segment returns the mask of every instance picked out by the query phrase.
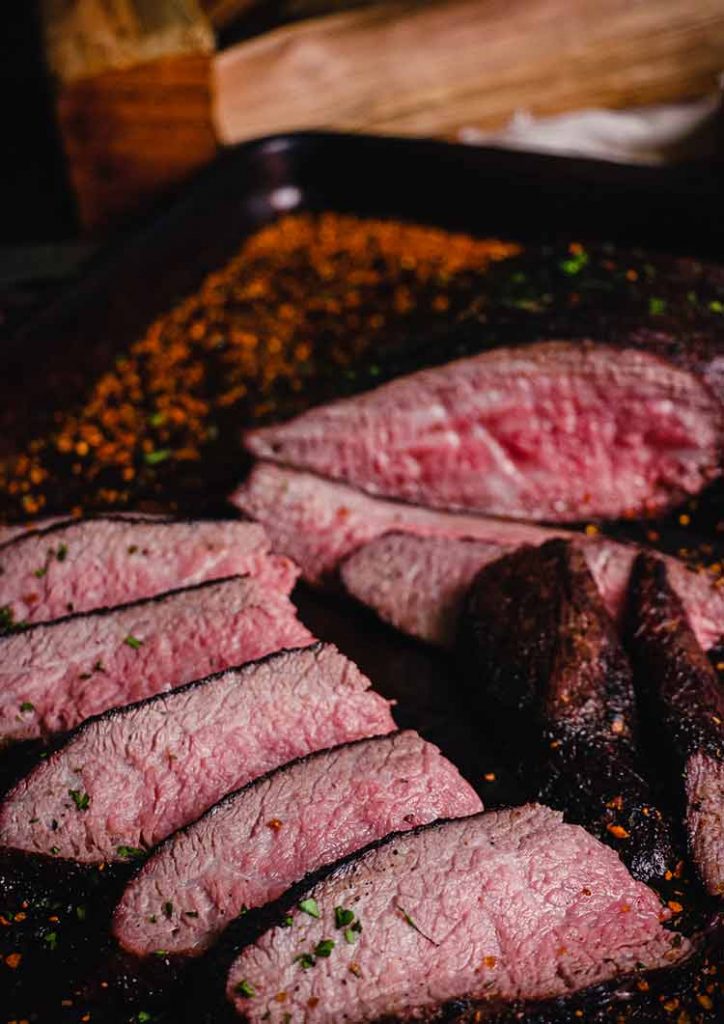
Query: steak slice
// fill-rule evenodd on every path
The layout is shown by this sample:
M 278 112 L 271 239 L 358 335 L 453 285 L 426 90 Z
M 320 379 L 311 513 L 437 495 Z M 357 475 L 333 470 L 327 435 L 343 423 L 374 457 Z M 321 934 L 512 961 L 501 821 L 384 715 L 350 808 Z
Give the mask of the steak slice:
M 367 491 L 438 508 L 554 522 L 566 522 L 656 513 L 699 491 L 720 472 L 721 402 L 694 373 L 645 351 L 577 341 L 550 341 L 512 348 L 499 348 L 392 381 L 370 392 L 313 409 L 284 424 L 253 430 L 247 434 L 247 446 L 253 454 L 349 482 Z
M 97 717 L 83 724 L 56 753 L 40 763 L 15 787 L 0 806 L 0 844 L 12 849 L 67 858 L 86 863 L 121 859 L 147 849 L 199 815 L 228 792 L 293 759 L 320 749 L 364 737 L 391 732 L 395 727 L 387 701 L 369 689 L 369 680 L 332 646 L 318 643 L 306 648 L 285 651 Z
M 610 617 L 606 612 L 582 552 L 575 545 L 555 539 L 537 548 L 520 549 L 485 567 L 474 580 L 461 621 L 459 648 L 474 695 L 483 710 L 520 743 L 520 752 L 536 782 L 535 796 L 566 811 L 569 817 L 616 847 L 636 878 L 647 880 L 664 876 L 676 863 L 667 823 L 654 805 L 649 788 L 639 771 L 635 745 L 636 730 L 635 697 L 631 670 Z
M 168 839 L 146 862 L 126 890 L 115 913 L 113 931 L 122 948 L 144 957 L 161 948 L 171 954 L 197 954 L 208 948 L 229 921 L 245 908 L 258 907 L 276 898 L 305 875 L 392 832 L 405 830 L 442 818 L 465 816 L 482 810 L 480 799 L 439 750 L 411 731 L 351 743 L 310 756 L 279 769 L 227 797 L 190 826 Z
M 509 543 L 504 525 L 498 540 L 494 539 L 499 523 L 489 520 L 481 520 L 489 525 L 490 539 L 426 537 L 400 532 L 385 534 L 363 545 L 341 563 L 340 573 L 345 589 L 354 597 L 400 631 L 429 643 L 447 647 L 453 646 L 460 614 L 468 589 L 477 573 L 486 565 L 519 546 L 518 542 Z M 707 649 L 718 640 L 724 629 L 724 589 L 708 574 L 690 569 L 677 559 L 664 556 L 673 585 L 688 609 L 700 641 Z M 633 545 L 622 544 L 603 537 L 581 537 L 574 541 L 581 549 L 610 615 L 618 620 L 623 613 L 630 571 L 639 549 Z
M 707 890 L 713 895 L 724 896 L 724 693 L 714 668 L 696 640 L 682 604 L 669 582 L 666 565 L 653 555 L 642 553 L 637 559 L 633 570 L 628 641 L 635 668 L 635 678 L 650 719 L 660 723 L 665 745 L 683 774 L 686 828 L 692 857 Z
M 401 530 L 423 536 L 468 537 L 514 547 L 524 543 L 537 544 L 550 537 L 568 535 L 568 531 L 546 529 L 531 525 L 435 511 L 417 506 L 372 497 L 346 485 L 325 480 L 312 474 L 262 462 L 254 466 L 249 476 L 231 497 L 232 503 L 246 514 L 262 523 L 271 539 L 273 550 L 288 556 L 301 568 L 304 578 L 313 585 L 328 582 L 335 577 L 340 562 L 354 550 L 376 537 L 392 530 Z
M 577 826 L 563 823 L 560 814 L 543 806 L 529 805 L 431 825 L 389 838 L 329 869 L 318 881 L 295 892 L 291 927 L 274 926 L 241 952 L 228 972 L 226 993 L 241 1019 L 251 1024 L 268 1019 L 281 1002 L 290 1019 L 325 1024 L 386 1020 L 443 1019 L 445 1004 L 465 1000 L 472 1019 L 481 1020 L 504 1003 L 537 1001 L 562 996 L 634 972 L 673 964 L 689 954 L 689 941 L 663 928 L 661 903 L 653 892 L 632 878 L 615 853 Z M 337 906 L 351 911 L 362 928 L 351 944 L 337 926 Z M 316 901 L 318 919 L 300 910 L 301 901 Z
M 113 606 L 212 579 L 250 574 L 289 594 L 295 582 L 295 571 L 287 561 L 269 557 L 269 541 L 260 525 L 237 521 L 190 521 L 156 520 L 118 515 L 62 523 L 18 537 L 0 547 L 0 604 L 15 622 L 42 622 L 72 613 Z
M 66 731 L 92 715 L 139 700 L 228 667 L 238 665 L 277 650 L 312 642 L 311 634 L 297 619 L 294 606 L 286 595 L 249 577 L 235 577 L 209 582 L 112 609 L 96 611 L 35 625 L 21 632 L 0 637 L 0 742 L 20 741 Z

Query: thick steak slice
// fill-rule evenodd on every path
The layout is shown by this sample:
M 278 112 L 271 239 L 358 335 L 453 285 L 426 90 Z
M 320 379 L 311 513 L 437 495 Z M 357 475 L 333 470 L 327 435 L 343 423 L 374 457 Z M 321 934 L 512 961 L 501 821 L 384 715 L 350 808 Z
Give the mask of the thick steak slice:
M 695 374 L 642 350 L 620 349 L 578 340 L 497 349 L 392 381 L 371 392 L 306 412 L 288 423 L 254 430 L 247 435 L 247 447 L 256 455 L 349 482 L 369 492 L 439 508 L 554 522 L 576 522 L 590 517 L 609 518 L 655 513 L 700 490 L 720 472 L 721 403 Z
M 666 745 L 683 775 L 687 831 L 692 858 L 708 891 L 713 895 L 724 896 L 724 692 L 712 664 L 699 645 L 691 629 L 683 606 L 669 582 L 665 564 L 653 555 L 641 554 L 635 564 L 632 579 L 628 641 L 636 672 L 635 678 L 650 719 L 658 722 Z
M 282 652 L 93 719 L 81 726 L 64 746 L 40 764 L 16 786 L 0 806 L 0 844 L 10 848 L 88 862 L 123 859 L 130 852 L 147 849 L 193 819 L 228 792 L 293 759 L 330 746 L 394 730 L 388 702 L 369 689 L 369 680 L 331 645 L 317 644 L 306 648 Z
M 439 750 L 411 731 L 346 744 L 285 766 L 227 797 L 190 826 L 168 839 L 148 860 L 126 890 L 115 913 L 113 932 L 123 948 L 142 957 L 161 949 L 173 954 L 198 954 L 209 946 L 227 923 L 244 908 L 258 907 L 276 898 L 305 875 L 395 831 L 403 831 L 442 818 L 455 818 L 482 810 L 480 799 Z
M 312 474 L 262 462 L 254 466 L 249 476 L 229 499 L 237 508 L 262 523 L 271 539 L 273 550 L 288 556 L 301 568 L 304 578 L 312 584 L 327 582 L 334 578 L 340 563 L 352 551 L 381 534 L 394 530 L 401 530 L 423 536 L 467 537 L 512 547 L 527 543 L 538 544 L 554 536 L 569 536 L 566 530 L 550 530 L 531 525 L 493 520 L 475 516 L 452 514 L 373 497 L 346 485 L 325 480 Z
M 482 710 L 510 733 L 512 747 L 518 739 L 522 758 L 527 761 L 537 797 L 566 811 L 569 817 L 616 847 L 636 877 L 645 880 L 662 876 L 676 865 L 667 824 L 652 802 L 649 788 L 639 772 L 635 747 L 636 721 L 632 673 L 611 618 L 606 612 L 582 552 L 575 545 L 555 539 L 537 548 L 523 548 L 483 568 L 472 585 L 461 621 L 459 649 L 472 691 Z
M 100 610 L 40 624 L 0 638 L 0 743 L 34 738 L 71 729 L 86 718 L 111 708 L 125 705 L 220 670 L 249 661 L 285 647 L 299 646 L 312 641 L 311 633 L 297 620 L 295 608 L 286 595 L 249 577 L 235 577 L 214 581 L 108 610 Z
M 688 954 L 689 942 L 661 926 L 662 908 L 654 892 L 632 878 L 615 853 L 577 826 L 564 824 L 559 813 L 542 806 L 530 805 L 428 826 L 390 838 L 332 868 L 323 878 L 297 894 L 291 927 L 273 927 L 241 952 L 228 973 L 227 997 L 248 1024 L 270 1019 L 279 1005 L 294 1019 L 323 1024 L 439 1018 L 434 1013 L 454 1000 L 470 1001 L 485 1019 L 487 1006 L 500 1010 L 500 1002 L 535 1001 L 564 995 L 633 972 L 670 965 Z M 335 907 L 351 910 L 362 929 L 350 944 L 336 924 Z M 315 900 L 320 916 L 316 919 L 298 908 L 301 900 Z
M 117 605 L 209 580 L 236 575 L 252 575 L 289 594 L 296 578 L 292 565 L 269 556 L 269 541 L 260 525 L 236 521 L 194 521 L 151 520 L 127 516 L 110 516 L 61 524 L 20 536 L 0 547 L 0 604 L 16 622 L 42 622 L 72 613 Z
M 498 540 L 494 539 L 498 522 L 481 519 L 490 526 L 490 539 L 426 537 L 400 532 L 386 534 L 372 540 L 355 551 L 341 564 L 340 575 L 346 590 L 380 617 L 404 633 L 433 644 L 451 648 L 454 643 L 460 613 L 468 589 L 477 573 L 486 565 L 519 546 L 517 542 L 509 543 L 504 524 Z M 664 556 L 672 583 L 686 606 L 700 641 L 707 649 L 718 641 L 724 629 L 724 590 L 710 574 L 693 570 L 674 558 Z M 582 536 L 575 541 L 580 547 L 610 615 L 618 620 L 623 611 L 630 572 L 639 548 L 600 537 L 592 538 Z

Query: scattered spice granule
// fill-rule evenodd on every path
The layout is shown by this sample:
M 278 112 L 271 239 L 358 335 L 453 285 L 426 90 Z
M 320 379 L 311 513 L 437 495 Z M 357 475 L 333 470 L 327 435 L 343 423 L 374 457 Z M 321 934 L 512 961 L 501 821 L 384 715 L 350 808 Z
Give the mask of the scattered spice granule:
M 0 493 L 5 493 L 7 516 L 33 516 L 54 507 L 108 508 L 155 501 L 172 508 L 165 481 L 172 477 L 188 490 L 199 475 L 195 467 L 214 442 L 238 434 L 242 424 L 277 411 L 303 408 L 309 381 L 315 379 L 315 398 L 332 395 L 377 353 L 399 350 L 410 337 L 447 327 L 479 294 L 488 265 L 520 253 L 518 244 L 414 225 L 328 213 L 287 215 L 248 238 L 233 258 L 205 278 L 198 290 L 156 319 L 92 386 L 83 408 L 60 414 L 50 436 L 36 438 L 17 456 L 0 464 Z
M 13 969 L 17 969 L 20 964 L 22 960 L 22 954 L 15 952 L 17 953 L 12 953 L 5 957 L 5 963 L 9 968 Z
M 607 829 L 615 838 L 620 839 L 625 839 L 629 838 L 630 834 L 626 829 L 619 825 L 611 824 L 607 824 Z
M 676 914 L 683 912 L 683 905 L 675 900 L 669 900 L 667 905 L 672 912 Z
M 273 818 L 267 822 L 267 826 L 274 831 L 278 831 L 282 828 L 283 824 L 281 820 L 277 818 Z

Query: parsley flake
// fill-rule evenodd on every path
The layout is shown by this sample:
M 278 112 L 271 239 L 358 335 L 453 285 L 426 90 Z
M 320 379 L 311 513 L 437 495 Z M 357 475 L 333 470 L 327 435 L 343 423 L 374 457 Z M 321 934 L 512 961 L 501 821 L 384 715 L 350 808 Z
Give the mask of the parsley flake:
M 299 963 L 302 968 L 306 970 L 314 967 L 316 963 L 316 959 L 314 955 L 309 953 L 302 953 L 294 957 L 293 963 Z
M 68 793 L 73 800 L 78 811 L 84 811 L 88 809 L 90 801 L 90 797 L 88 793 L 79 790 L 69 789 Z
M 243 979 L 234 986 L 234 991 L 238 994 L 248 998 L 250 998 L 256 995 L 256 991 L 252 985 L 245 979 Z
M 649 301 L 649 313 L 654 316 L 663 315 L 666 310 L 666 303 L 664 299 L 655 297 L 651 297 Z
M 335 941 L 331 939 L 322 939 L 316 946 L 314 950 L 315 957 L 328 958 L 336 945 Z
M 29 701 L 25 701 L 20 704 L 20 711 L 24 713 L 34 711 L 35 709 L 33 703 Z
M 144 458 L 147 465 L 154 466 L 163 462 L 171 456 L 171 449 L 156 449 L 156 450 L 144 453 Z
M 134 650 L 138 650 L 143 644 L 143 641 L 137 638 L 131 634 L 129 634 L 124 638 L 123 642 L 128 646 Z
M 361 928 L 350 927 L 345 929 L 344 934 L 345 941 L 349 944 L 354 944 L 357 942 Z
M 57 948 L 58 942 L 58 936 L 57 932 L 52 931 L 45 934 L 43 940 L 51 951 L 53 951 Z
M 63 562 L 66 557 L 68 552 L 68 548 L 66 544 L 61 543 L 56 551 L 55 556 L 58 562 Z
M 344 928 L 352 924 L 354 920 L 354 912 L 341 906 L 336 906 L 334 909 L 335 927 L 338 929 Z
M 173 905 L 171 901 L 167 901 L 163 904 L 163 908 L 164 916 L 168 919 L 172 918 L 173 913 Z
M 47 572 L 47 566 L 44 566 L 34 570 L 33 575 L 39 579 L 45 576 Z
M 132 859 L 144 857 L 147 852 L 143 849 L 127 845 L 119 845 L 116 851 L 118 856 L 123 859 Z
M 301 901 L 298 905 L 300 910 L 315 918 L 319 919 L 321 916 L 317 901 L 313 898 L 309 898 Z

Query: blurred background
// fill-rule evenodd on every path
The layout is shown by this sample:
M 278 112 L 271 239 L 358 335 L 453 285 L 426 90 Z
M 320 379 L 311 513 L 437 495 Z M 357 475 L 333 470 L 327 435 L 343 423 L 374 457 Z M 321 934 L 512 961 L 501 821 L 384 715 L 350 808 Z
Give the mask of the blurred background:
M 724 68 L 724 2 L 718 0 L 242 0 L 33 0 L 7 8 L 0 40 L 0 71 L 5 110 L 0 252 L 0 333 L 9 331 L 62 283 L 77 274 L 96 245 L 144 218 L 226 145 L 278 132 L 315 129 L 443 138 L 472 145 L 495 144 L 637 162 L 722 161 L 721 73 Z

